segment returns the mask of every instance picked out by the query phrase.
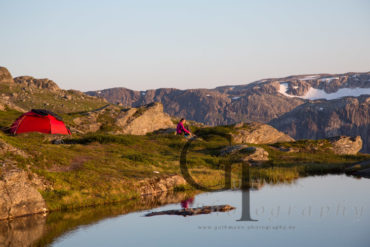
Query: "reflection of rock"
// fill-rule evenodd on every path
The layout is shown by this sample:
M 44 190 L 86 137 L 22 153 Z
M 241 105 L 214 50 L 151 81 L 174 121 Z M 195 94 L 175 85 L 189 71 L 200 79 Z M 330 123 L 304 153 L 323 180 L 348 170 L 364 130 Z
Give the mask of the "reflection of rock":
M 269 160 L 268 155 L 269 157 L 269 153 L 262 148 L 260 147 L 249 147 L 245 149 L 244 153 L 245 152 L 249 154 L 245 156 L 242 159 L 242 160 L 247 162 L 258 163 L 262 162 L 267 161 Z M 243 150 L 241 150 L 242 151 L 243 153 Z
M 59 237 L 81 226 L 86 225 L 95 224 L 101 220 L 138 211 L 146 210 L 162 206 L 168 204 L 179 203 L 186 198 L 195 194 L 182 192 L 176 192 L 176 193 L 168 191 L 168 192 L 161 193 L 154 195 L 148 195 L 135 199 L 128 200 L 120 203 L 84 208 L 63 212 L 51 212 L 47 217 L 46 230 L 44 231 L 44 235 L 39 243 L 33 244 L 36 246 L 45 246 L 51 244 Z
M 30 216 L 17 218 L 10 221 L 4 220 L 6 221 L 0 221 L 0 246 L 18 247 L 27 246 L 34 246 L 35 242 L 41 238 L 45 232 L 46 217 L 42 215 L 38 214 L 39 215 L 34 215 Z
M 338 136 L 336 137 L 328 138 L 328 139 L 332 144 L 334 153 L 339 154 L 357 154 L 362 148 L 362 140 L 360 136 L 354 137 L 342 136 Z
M 268 144 L 280 142 L 290 142 L 295 140 L 284 133 L 277 130 L 271 126 L 263 123 L 251 122 L 253 123 L 244 124 L 242 128 L 235 127 L 235 133 L 232 133 L 232 138 L 235 143 L 241 143 L 262 144 Z
M 169 210 L 157 212 L 152 212 L 145 215 L 147 217 L 162 215 L 178 215 L 186 217 L 187 216 L 191 216 L 205 214 L 209 214 L 213 212 L 225 212 L 230 211 L 235 209 L 236 208 L 229 205 L 217 205 L 215 206 L 206 206 L 195 208 L 184 209 L 176 210 Z
M 10 218 L 26 215 L 38 213 L 46 211 L 46 206 L 44 201 L 41 195 L 38 191 L 34 186 L 30 178 L 31 174 L 17 168 L 13 166 L 3 166 L 0 171 L 1 176 L 0 181 L 0 220 Z
M 221 150 L 220 153 L 221 156 L 232 155 L 236 155 L 240 156 L 242 161 L 246 162 L 257 163 L 263 162 L 269 160 L 268 155 L 269 157 L 269 153 L 267 151 L 260 147 L 249 147 L 246 145 L 236 145 L 232 146 L 229 146 Z
M 349 167 L 345 169 L 346 174 L 357 176 L 359 177 L 370 178 L 370 160 L 366 160 L 354 164 L 354 165 Z
M 158 177 L 149 179 L 145 179 L 140 182 L 140 191 L 142 195 L 151 194 L 157 194 L 165 191 L 172 190 L 177 186 L 181 185 L 185 185 L 186 183 L 185 179 L 182 176 L 176 175 L 172 176 L 162 178 Z
M 370 168 L 366 168 L 368 169 L 363 169 L 355 172 L 351 175 L 367 178 L 370 178 Z

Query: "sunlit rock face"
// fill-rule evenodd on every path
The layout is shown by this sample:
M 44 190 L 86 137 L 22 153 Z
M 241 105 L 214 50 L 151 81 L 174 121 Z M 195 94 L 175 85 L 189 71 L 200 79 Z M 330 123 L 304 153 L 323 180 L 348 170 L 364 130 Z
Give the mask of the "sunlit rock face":
M 33 214 L 37 213 L 46 212 L 46 205 L 44 200 L 39 192 L 36 187 L 31 180 L 32 175 L 23 170 L 20 169 L 15 166 L 9 165 L 4 164 L 1 168 L 0 172 L 1 176 L 0 183 L 0 194 L 2 195 L 0 198 L 0 220 Z

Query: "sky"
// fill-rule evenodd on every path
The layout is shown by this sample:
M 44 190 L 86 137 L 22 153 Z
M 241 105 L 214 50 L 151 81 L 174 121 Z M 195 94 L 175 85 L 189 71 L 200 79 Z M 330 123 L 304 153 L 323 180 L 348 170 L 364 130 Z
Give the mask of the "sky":
M 191 88 L 212 88 L 223 85 L 236 85 L 249 83 L 259 79 L 301 74 L 359 72 L 370 72 L 370 0 L 260 0 L 256 1 L 242 0 L 191 0 L 185 1 L 167 0 L 134 0 L 130 1 L 66 0 L 61 1 L 39 0 L 0 0 L 0 65 L 8 68 L 13 76 L 29 75 L 38 78 L 48 78 L 54 81 L 63 89 L 77 89 L 83 91 L 96 90 L 114 87 L 124 87 L 136 90 L 142 90 L 167 87 L 184 89 Z

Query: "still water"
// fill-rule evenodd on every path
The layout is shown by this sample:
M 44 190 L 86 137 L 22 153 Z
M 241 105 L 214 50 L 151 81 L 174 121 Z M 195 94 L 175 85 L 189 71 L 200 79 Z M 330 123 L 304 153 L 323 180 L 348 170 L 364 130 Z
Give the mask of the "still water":
M 145 213 L 171 209 L 181 209 L 181 204 L 171 204 L 156 208 L 110 218 L 91 225 L 82 226 L 55 239 L 51 246 L 197 246 L 320 246 L 370 246 L 370 179 L 358 179 L 341 175 L 331 175 L 329 176 L 301 178 L 292 184 L 267 185 L 258 190 L 250 191 L 250 210 L 251 218 L 256 221 L 237 221 L 241 218 L 242 208 L 242 191 L 228 191 L 200 194 L 195 197 L 192 206 L 229 204 L 237 208 L 233 211 L 185 217 L 181 216 L 162 216 L 144 217 Z
M 150 246 L 289 246 L 366 246 L 370 246 L 370 179 L 358 179 L 342 175 L 321 176 L 301 178 L 290 184 L 266 185 L 257 190 L 249 191 L 249 199 L 242 202 L 242 197 L 248 194 L 239 190 L 198 194 L 193 197 L 186 193 L 165 194 L 126 202 L 120 204 L 67 212 L 57 212 L 46 215 L 37 215 L 15 219 L 9 222 L 0 221 L 0 246 Z M 231 211 L 184 217 L 175 215 L 167 215 L 144 217 L 145 213 L 173 209 L 180 209 L 187 204 L 191 207 L 195 207 L 228 204 L 237 208 Z M 240 221 L 242 213 L 251 215 L 247 221 Z

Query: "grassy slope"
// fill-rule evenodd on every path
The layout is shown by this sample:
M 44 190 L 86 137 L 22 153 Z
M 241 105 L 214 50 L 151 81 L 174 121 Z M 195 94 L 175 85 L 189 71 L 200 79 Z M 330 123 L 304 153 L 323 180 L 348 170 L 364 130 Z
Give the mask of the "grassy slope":
M 16 159 L 19 166 L 25 168 L 29 165 L 31 171 L 43 177 L 52 184 L 53 189 L 41 191 L 50 209 L 63 209 L 119 201 L 137 197 L 138 193 L 137 183 L 143 179 L 176 174 L 180 174 L 179 163 L 180 153 L 186 141 L 182 137 L 173 135 L 160 135 L 150 134 L 143 136 L 96 134 L 90 134 L 82 136 L 76 136 L 65 142 L 70 144 L 55 145 L 50 143 L 52 136 L 34 133 L 15 136 L 10 136 L 0 132 L 0 137 L 10 144 L 31 154 L 31 158 L 23 158 L 7 154 L 0 159 Z M 320 151 L 300 153 L 284 153 L 269 145 L 258 145 L 268 150 L 271 156 L 270 162 L 260 168 L 251 168 L 251 176 L 262 183 L 266 181 L 272 183 L 291 181 L 303 175 L 316 174 L 322 174 L 330 172 L 343 172 L 344 166 L 369 157 L 364 155 L 352 156 L 338 156 L 326 151 Z M 207 185 L 212 185 L 216 188 L 222 188 L 224 176 L 217 151 L 228 144 L 223 138 L 210 135 L 194 142 L 187 161 L 192 174 L 197 181 Z M 234 165 L 234 179 L 240 176 L 240 165 Z M 160 171 L 159 175 L 153 171 Z M 9 117 L 14 113 L 9 112 Z M 3 123 L 5 118 L 0 118 Z M 315 141 L 311 141 L 313 146 Z M 295 145 L 305 145 L 299 143 Z
M 61 90 L 57 92 L 53 92 L 45 89 L 29 88 L 24 88 L 20 85 L 15 83 L 0 83 L 0 94 L 4 94 L 6 96 L 10 96 L 10 101 L 16 105 L 26 110 L 41 108 L 53 111 L 59 114 L 73 112 L 79 112 L 92 110 L 103 106 L 107 104 L 106 102 L 101 99 L 96 98 L 85 95 L 76 91 L 70 90 Z M 64 97 L 68 96 L 69 98 Z

